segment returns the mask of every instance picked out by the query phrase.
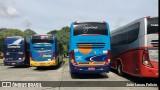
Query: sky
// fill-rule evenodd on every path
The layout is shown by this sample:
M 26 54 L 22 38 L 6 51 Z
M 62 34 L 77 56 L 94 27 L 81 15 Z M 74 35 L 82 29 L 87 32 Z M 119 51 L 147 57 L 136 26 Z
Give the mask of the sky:
M 158 16 L 158 0 L 0 0 L 0 28 L 15 28 L 19 29 L 23 31 L 28 28 L 29 28 L 35 31 L 39 34 L 45 34 L 50 31 L 53 30 L 58 30 L 65 26 L 70 26 L 71 23 L 75 21 L 79 22 L 104 21 L 105 21 L 109 23 L 111 31 L 128 23 L 139 18 L 149 16 L 153 17 Z

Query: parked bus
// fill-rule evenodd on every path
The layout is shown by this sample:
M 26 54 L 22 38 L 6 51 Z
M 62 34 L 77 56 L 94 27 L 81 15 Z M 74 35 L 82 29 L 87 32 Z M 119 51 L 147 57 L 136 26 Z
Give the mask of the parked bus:
M 57 54 L 58 54 L 57 51 L 57 46 L 56 37 L 52 35 L 33 35 L 32 37 L 31 35 L 30 42 L 30 66 L 38 67 L 45 66 L 57 66 L 60 62 L 61 64 L 62 58 L 60 59 Z
M 13 36 L 9 37 L 6 37 L 4 40 L 4 49 L 3 53 L 4 65 L 15 66 L 24 66 L 24 65 L 28 66 L 29 64 L 29 54 L 26 47 L 27 44 L 26 39 L 20 36 Z
M 158 56 L 159 56 L 158 49 L 159 48 L 158 41 L 159 34 L 158 33 L 158 17 L 144 17 L 130 23 L 111 32 L 111 47 L 112 45 L 111 52 L 111 67 L 115 69 L 117 69 L 119 75 L 124 75 L 122 74 L 127 73 L 134 76 L 145 77 L 153 77 L 158 78 L 159 73 L 158 72 L 159 69 L 158 66 L 159 61 Z
M 70 33 L 69 50 L 69 54 L 70 52 L 69 59 L 70 73 L 98 73 L 109 72 L 110 68 L 110 29 L 108 23 L 104 22 L 73 22 L 71 25 L 70 29 Z

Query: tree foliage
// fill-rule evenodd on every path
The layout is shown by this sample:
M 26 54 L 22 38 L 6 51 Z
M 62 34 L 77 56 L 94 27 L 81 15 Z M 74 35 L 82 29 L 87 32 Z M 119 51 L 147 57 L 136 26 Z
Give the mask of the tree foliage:
M 59 30 L 53 30 L 47 33 L 48 34 L 52 34 L 57 37 L 57 43 L 61 43 L 63 46 L 63 53 L 67 53 L 68 51 L 67 44 L 68 46 L 69 40 L 69 33 L 70 29 L 67 25 L 66 27 L 64 27 Z M 58 48 L 60 48 L 59 45 Z
M 18 36 L 27 37 L 25 38 L 31 37 L 29 36 L 37 33 L 30 29 L 26 29 L 23 33 L 22 31 L 18 29 L 14 29 L 10 28 L 10 29 L 5 28 L 1 28 L 0 31 L 0 51 L 4 50 L 3 49 L 4 38 L 11 36 Z
M 28 38 L 32 35 L 38 34 L 36 32 L 30 29 L 25 29 L 27 30 L 23 31 L 24 35 L 24 37 Z
M 0 34 L 0 51 L 4 50 L 3 49 L 4 38 L 6 37 L 13 36 L 22 36 L 23 38 L 24 35 L 22 31 L 18 29 L 1 29 Z
M 57 30 L 53 30 L 49 32 L 46 34 L 51 34 L 55 35 L 58 31 Z
M 48 34 L 52 34 L 57 37 L 57 46 L 59 50 L 61 50 L 59 49 L 63 50 L 63 53 L 67 53 L 68 51 L 69 36 L 69 34 L 70 28 L 67 26 L 64 27 L 59 30 L 53 30 L 47 33 Z M 31 36 L 29 35 L 33 35 L 37 34 L 36 32 L 30 29 L 27 29 L 22 32 L 22 31 L 18 29 L 14 29 L 10 28 L 11 29 L 5 28 L 0 28 L 0 53 L 3 49 L 4 38 L 11 36 L 21 36 L 27 38 Z M 62 47 L 59 47 L 59 43 L 63 44 L 62 45 Z

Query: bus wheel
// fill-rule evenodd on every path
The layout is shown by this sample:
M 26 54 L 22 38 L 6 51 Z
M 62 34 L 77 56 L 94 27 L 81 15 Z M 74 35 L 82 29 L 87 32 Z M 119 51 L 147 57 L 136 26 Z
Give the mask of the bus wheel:
M 119 75 L 122 76 L 123 76 L 122 66 L 120 62 L 117 66 L 117 70 Z
M 60 60 L 58 56 L 58 65 L 60 62 Z
M 58 59 L 57 62 L 57 66 L 58 68 L 60 64 L 59 60 L 59 57 L 56 59 Z

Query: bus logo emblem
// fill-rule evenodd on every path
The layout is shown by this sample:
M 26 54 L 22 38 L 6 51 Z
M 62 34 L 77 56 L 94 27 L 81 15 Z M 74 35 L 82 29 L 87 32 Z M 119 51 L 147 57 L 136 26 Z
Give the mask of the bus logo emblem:
M 89 29 L 97 29 L 99 27 L 95 26 L 88 26 L 86 23 L 83 28 L 84 29 L 83 32 L 86 33 L 87 33 Z

